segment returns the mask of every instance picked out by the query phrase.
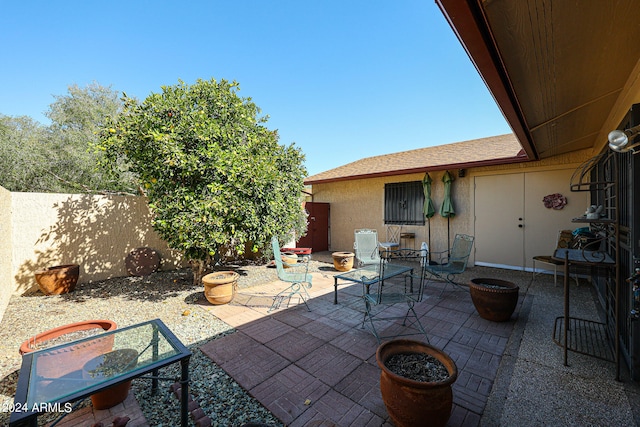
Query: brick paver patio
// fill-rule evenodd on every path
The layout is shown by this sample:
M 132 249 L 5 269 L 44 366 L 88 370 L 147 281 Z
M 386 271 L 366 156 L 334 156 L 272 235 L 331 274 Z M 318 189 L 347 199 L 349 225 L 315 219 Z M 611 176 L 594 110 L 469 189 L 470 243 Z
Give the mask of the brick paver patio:
M 364 308 L 359 284 L 340 286 L 338 304 L 333 305 L 333 272 L 314 273 L 309 311 L 295 301 L 287 307 L 268 314 L 267 295 L 274 295 L 284 284 L 277 282 L 246 290 L 233 303 L 207 308 L 216 316 L 237 329 L 233 334 L 208 342 L 201 349 L 287 426 L 370 426 L 391 425 L 379 391 L 380 370 L 374 359 L 378 343 L 370 330 L 361 328 Z M 500 323 L 491 322 L 478 317 L 467 290 L 447 288 L 442 298 L 438 298 L 441 282 L 427 286 L 424 300 L 415 307 L 429 336 L 430 343 L 445 350 L 455 361 L 460 374 L 453 387 L 454 406 L 449 424 L 453 426 L 478 426 L 518 312 L 522 304 L 522 298 L 511 321 Z M 386 333 L 403 326 L 396 324 L 389 324 Z

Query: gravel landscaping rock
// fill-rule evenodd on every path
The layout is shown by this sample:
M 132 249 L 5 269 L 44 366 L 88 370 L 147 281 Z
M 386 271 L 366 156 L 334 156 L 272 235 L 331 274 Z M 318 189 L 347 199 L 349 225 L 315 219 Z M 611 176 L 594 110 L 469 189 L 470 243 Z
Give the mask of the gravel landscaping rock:
M 9 408 L 14 398 L 21 360 L 18 350 L 24 340 L 51 328 L 75 322 L 94 319 L 107 319 L 115 321 L 119 328 L 157 318 L 161 319 L 169 328 L 193 353 L 190 364 L 190 392 L 215 426 L 239 426 L 251 422 L 277 426 L 283 425 L 256 400 L 250 396 L 216 364 L 198 350 L 199 346 L 209 341 L 234 332 L 232 328 L 203 308 L 205 302 L 202 285 L 193 286 L 191 269 L 169 271 L 160 271 L 144 277 L 132 276 L 79 284 L 72 293 L 55 296 L 46 296 L 39 291 L 29 295 L 13 296 L 0 324 L 0 408 Z M 179 425 L 179 403 L 169 388 L 173 382 L 162 382 L 160 392 L 155 396 L 150 396 L 150 381 L 138 379 L 133 381 L 132 389 L 149 424 L 154 427 Z M 222 268 L 240 273 L 238 288 L 243 289 L 277 280 L 276 270 L 261 264 L 236 264 Z M 160 371 L 162 377 L 179 377 L 179 364 Z M 312 260 L 308 270 L 317 271 L 328 264 Z M 9 415 L 8 411 L 0 411 L 0 425 L 8 425 Z M 54 414 L 39 416 L 39 426 L 52 420 Z M 81 406 L 91 404 L 88 398 Z

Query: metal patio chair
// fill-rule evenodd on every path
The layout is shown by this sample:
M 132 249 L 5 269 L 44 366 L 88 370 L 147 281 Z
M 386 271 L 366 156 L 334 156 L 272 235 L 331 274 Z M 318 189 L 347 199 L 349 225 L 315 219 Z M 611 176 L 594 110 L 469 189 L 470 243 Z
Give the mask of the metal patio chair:
M 356 229 L 354 233 L 354 250 L 358 265 L 360 267 L 373 264 L 378 264 L 380 260 L 378 237 L 377 231 L 374 229 Z
M 400 239 L 402 227 L 398 225 L 388 225 L 386 231 L 386 241 L 382 242 L 379 242 L 379 245 L 384 251 L 400 249 Z
M 278 240 L 275 236 L 272 239 L 272 244 L 273 254 L 279 280 L 292 284 L 289 287 L 278 293 L 275 297 L 269 312 L 278 309 L 285 300 L 290 301 L 292 297 L 297 296 L 302 300 L 309 311 L 311 311 L 307 303 L 310 296 L 306 288 L 312 288 L 312 275 L 308 272 L 309 262 L 290 264 L 283 261 Z M 289 271 L 285 270 L 285 264 L 289 270 L 297 268 L 300 271 Z M 300 270 L 304 268 L 304 272 Z
M 373 284 L 363 285 L 363 298 L 365 305 L 365 312 L 362 324 L 363 329 L 368 320 L 371 330 L 379 344 L 383 340 L 402 336 L 423 335 L 429 343 L 427 334 L 414 309 L 414 305 L 422 300 L 425 277 L 425 269 L 428 263 L 425 251 L 411 249 L 387 250 L 381 256 L 379 271 L 379 280 Z M 406 268 L 406 272 L 395 274 L 399 268 Z M 404 306 L 406 303 L 406 313 L 401 307 L 390 307 L 395 305 Z M 402 327 L 393 321 L 402 319 Z
M 445 251 L 431 253 L 433 260 L 433 255 L 439 256 L 439 260 L 433 265 L 428 264 L 425 268 L 426 272 L 433 277 L 445 282 L 439 296 L 441 297 L 448 284 L 462 286 L 454 280 L 456 276 L 464 272 L 467 266 L 474 240 L 473 236 L 462 234 L 456 234 L 452 247 Z

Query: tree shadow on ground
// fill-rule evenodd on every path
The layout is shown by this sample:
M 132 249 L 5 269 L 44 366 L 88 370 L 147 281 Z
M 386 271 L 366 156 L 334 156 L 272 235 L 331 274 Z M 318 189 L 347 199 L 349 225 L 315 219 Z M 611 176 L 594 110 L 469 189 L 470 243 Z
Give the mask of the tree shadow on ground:
M 78 284 L 74 291 L 56 296 L 46 296 L 39 290 L 24 294 L 24 297 L 59 298 L 69 301 L 81 303 L 88 302 L 95 298 L 106 299 L 119 297 L 129 300 L 135 300 L 157 302 L 176 297 L 186 292 L 191 291 L 202 294 L 203 289 L 202 284 L 193 284 L 193 274 L 191 268 L 184 268 L 175 270 L 157 271 L 146 276 L 126 276 Z M 213 271 L 229 270 L 237 272 L 241 276 L 248 276 L 248 271 L 242 267 L 246 262 L 240 262 L 223 266 L 217 266 Z

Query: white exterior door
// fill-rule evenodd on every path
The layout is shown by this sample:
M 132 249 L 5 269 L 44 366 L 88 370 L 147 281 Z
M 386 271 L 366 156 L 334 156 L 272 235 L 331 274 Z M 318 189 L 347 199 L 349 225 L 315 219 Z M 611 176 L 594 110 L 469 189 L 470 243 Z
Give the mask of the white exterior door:
M 524 173 L 512 174 L 475 177 L 475 264 L 480 265 L 500 267 L 521 267 L 525 265 L 524 254 L 524 231 L 525 227 L 524 214 Z
M 533 256 L 542 255 L 553 255 L 559 230 L 574 229 L 580 225 L 571 222 L 572 218 L 580 217 L 586 209 L 588 202 L 588 192 L 570 192 L 570 182 L 573 169 L 557 170 L 475 177 L 475 195 L 474 199 L 475 219 L 475 265 L 531 270 Z M 568 203 L 562 210 L 547 209 L 542 202 L 546 195 L 560 193 L 567 197 Z

